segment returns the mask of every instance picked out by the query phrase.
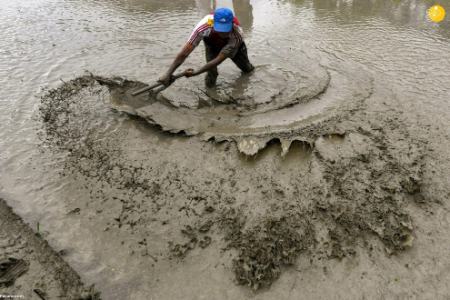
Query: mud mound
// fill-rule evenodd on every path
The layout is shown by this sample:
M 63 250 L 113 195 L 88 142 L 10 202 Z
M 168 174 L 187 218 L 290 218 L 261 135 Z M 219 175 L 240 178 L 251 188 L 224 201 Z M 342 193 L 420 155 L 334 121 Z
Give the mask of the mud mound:
M 278 219 L 272 218 L 264 220 L 262 224 L 256 226 L 250 230 L 244 231 L 242 226 L 243 224 L 234 210 L 223 214 L 219 222 L 221 227 L 226 231 L 225 238 L 228 242 L 228 247 L 238 249 L 238 257 L 233 260 L 233 267 L 238 284 L 249 286 L 255 290 L 270 286 L 281 274 L 282 267 L 293 265 L 301 252 L 310 248 L 314 245 L 314 229 L 309 223 L 309 219 L 299 215 L 295 216 L 284 216 Z

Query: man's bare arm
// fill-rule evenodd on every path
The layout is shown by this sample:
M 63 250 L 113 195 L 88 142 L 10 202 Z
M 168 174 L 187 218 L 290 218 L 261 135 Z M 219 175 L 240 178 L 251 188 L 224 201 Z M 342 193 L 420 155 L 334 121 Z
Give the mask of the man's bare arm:
M 186 59 L 194 49 L 194 46 L 188 43 L 187 43 L 177 55 L 175 59 L 164 76 L 163 76 L 158 80 L 161 82 L 165 85 L 170 85 L 172 75 L 178 67 L 182 64 L 183 64 Z

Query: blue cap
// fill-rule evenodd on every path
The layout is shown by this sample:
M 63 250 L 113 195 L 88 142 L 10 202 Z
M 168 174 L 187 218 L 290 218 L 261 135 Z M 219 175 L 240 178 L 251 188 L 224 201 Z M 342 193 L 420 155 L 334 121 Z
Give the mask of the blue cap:
M 219 8 L 215 10 L 214 15 L 214 30 L 218 32 L 229 32 L 232 30 L 234 17 L 232 10 L 228 8 Z

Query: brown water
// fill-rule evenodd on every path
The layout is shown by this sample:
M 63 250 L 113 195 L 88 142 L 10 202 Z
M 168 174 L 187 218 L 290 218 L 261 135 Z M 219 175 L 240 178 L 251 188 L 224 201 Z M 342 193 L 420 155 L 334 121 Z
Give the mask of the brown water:
M 269 298 L 277 296 L 283 298 L 314 297 L 319 287 L 323 297 L 362 297 L 405 296 L 445 297 L 444 279 L 449 277 L 447 257 L 438 265 L 435 258 L 442 255 L 449 237 L 444 230 L 450 227 L 449 213 L 438 212 L 435 221 L 426 220 L 417 212 L 418 233 L 439 232 L 430 238 L 435 244 L 434 251 L 425 247 L 430 240 L 418 238 L 418 250 L 393 262 L 384 256 L 376 263 L 362 254 L 359 265 L 355 261 L 312 267 L 303 261 L 269 290 L 256 296 L 249 291 L 234 284 L 228 254 L 223 254 L 217 245 L 201 251 L 197 249 L 181 265 L 158 257 L 158 263 L 147 255 L 130 256 L 130 252 L 141 252 L 138 241 L 147 236 L 147 250 L 154 256 L 163 251 L 184 224 L 166 208 L 173 227 L 156 226 L 148 220 L 165 218 L 161 212 L 145 211 L 142 226 L 132 231 L 115 227 L 113 219 L 122 215 L 124 203 L 130 199 L 141 205 L 133 208 L 139 212 L 147 201 L 146 195 L 112 188 L 102 181 L 75 173 L 61 177 L 61 172 L 67 172 L 67 153 L 46 149 L 38 135 L 42 123 L 38 116 L 39 98 L 48 87 L 53 88 L 88 71 L 105 76 L 120 76 L 151 83 L 165 70 L 198 20 L 209 11 L 209 1 L 76 1 L 12 1 L 0 0 L 0 81 L 3 89 L 0 99 L 0 193 L 29 223 L 39 222 L 47 233 L 46 237 L 56 249 L 69 249 L 67 259 L 86 281 L 97 285 L 106 299 L 214 298 L 233 299 L 250 297 Z M 435 152 L 425 171 L 425 180 L 437 201 L 444 201 L 448 194 L 449 123 L 450 117 L 450 20 L 435 25 L 426 19 L 426 11 L 432 1 L 235 1 L 235 8 L 243 26 L 251 60 L 258 66 L 275 66 L 283 70 L 300 72 L 306 61 L 319 68 L 326 67 L 351 82 L 364 77 L 371 79 L 356 82 L 361 90 L 373 90 L 376 100 L 366 99 L 370 116 L 381 117 L 392 111 L 402 111 L 403 125 L 411 129 L 413 140 L 426 139 Z M 157 129 L 109 109 L 107 94 L 98 103 L 80 104 L 80 116 L 90 114 L 88 119 L 72 120 L 77 127 L 89 132 L 93 129 L 93 141 L 119 149 L 130 160 L 141 162 L 156 175 L 174 180 L 160 185 L 176 194 L 171 199 L 158 199 L 162 207 L 178 207 L 177 202 L 189 193 L 175 184 L 180 179 L 198 188 L 200 194 L 213 193 L 207 187 L 208 177 L 225 179 L 223 195 L 233 195 L 241 204 L 256 194 L 260 183 L 275 182 L 288 190 L 292 187 L 292 178 L 312 169 L 309 149 L 297 149 L 284 160 L 280 160 L 278 150 L 270 147 L 256 162 L 226 151 L 226 145 L 215 146 L 193 138 L 182 138 L 163 134 Z M 222 85 L 239 76 L 232 63 L 226 62 L 220 69 Z M 373 284 L 365 282 L 366 293 L 354 288 L 349 278 L 355 282 L 368 268 Z M 195 67 L 204 62 L 201 44 L 184 66 Z M 264 215 L 269 208 L 257 199 L 250 206 L 256 215 Z M 414 259 L 420 262 L 414 273 L 397 269 Z M 277 77 L 260 75 L 262 84 L 270 81 L 272 92 L 277 86 Z M 338 80 L 330 101 L 345 94 Z M 435 287 L 435 293 L 427 291 L 427 281 L 412 288 L 412 284 L 424 278 Z M 80 218 L 66 213 L 77 207 L 83 208 Z M 396 286 L 391 286 L 397 275 L 409 278 Z M 229 178 L 240 178 L 236 186 L 228 186 Z M 337 270 L 322 276 L 322 267 Z M 319 150 L 327 143 L 320 140 L 317 145 Z M 181 97 L 175 86 L 171 93 Z M 320 286 L 321 279 L 326 283 L 326 289 Z M 325 156 L 336 155 L 323 150 Z M 284 121 L 276 116 L 269 120 Z M 310 115 L 318 110 L 313 105 Z M 443 3 L 450 13 L 450 4 Z M 286 82 L 282 76 L 278 84 Z M 116 196 L 125 201 L 114 201 Z M 384 101 L 386 107 L 377 106 Z

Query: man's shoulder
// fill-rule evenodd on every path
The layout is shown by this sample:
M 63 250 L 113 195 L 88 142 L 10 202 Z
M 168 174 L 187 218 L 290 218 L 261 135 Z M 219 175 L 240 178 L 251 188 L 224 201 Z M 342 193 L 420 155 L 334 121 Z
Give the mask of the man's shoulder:
M 200 41 L 203 38 L 209 35 L 211 31 L 213 24 L 211 20 L 213 20 L 213 15 L 207 15 L 196 25 L 189 38 L 188 42 L 196 46 Z
M 233 32 L 242 39 L 244 34 L 242 27 L 238 25 L 234 24 L 233 27 Z
M 213 26 L 213 15 L 206 15 L 205 17 L 200 20 L 197 24 L 194 29 L 194 31 L 204 31 Z
M 201 19 L 199 23 L 197 24 L 210 24 L 208 25 L 212 26 L 214 18 L 214 15 L 213 14 L 209 14 L 207 15 Z

